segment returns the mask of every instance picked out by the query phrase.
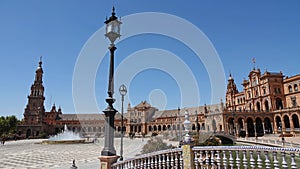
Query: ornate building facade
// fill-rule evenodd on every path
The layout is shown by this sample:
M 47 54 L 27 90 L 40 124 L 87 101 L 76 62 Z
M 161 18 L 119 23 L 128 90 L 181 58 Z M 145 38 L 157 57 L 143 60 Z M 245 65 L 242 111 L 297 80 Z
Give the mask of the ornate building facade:
M 224 110 L 224 117 L 225 131 L 230 134 L 240 136 L 262 136 L 266 134 L 288 133 L 295 134 L 300 132 L 299 123 L 300 110 L 298 106 L 300 102 L 300 93 L 298 90 L 298 85 L 300 85 L 300 74 L 292 77 L 284 77 L 283 72 L 267 72 L 261 73 L 260 69 L 253 69 L 249 74 L 247 80 L 243 80 L 242 84 L 243 86 L 243 91 L 239 92 L 235 83 L 234 79 L 230 74 L 228 81 L 226 95 L 226 106 Z
M 64 114 L 59 106 L 57 110 L 55 103 L 49 112 L 46 112 L 44 104 L 45 98 L 44 94 L 42 60 L 41 60 L 35 72 L 35 77 L 34 82 L 31 87 L 30 95 L 28 97 L 28 102 L 24 112 L 24 116 L 23 123 L 17 127 L 18 134 L 28 138 L 38 137 L 42 134 L 51 135 L 61 132 L 66 124 L 69 129 L 79 133 L 84 137 L 98 137 L 103 135 L 105 130 L 105 119 L 104 114 L 96 113 L 98 114 Z M 137 135 L 150 135 L 153 133 L 159 134 L 164 132 L 175 133 L 180 133 L 183 129 L 184 115 L 184 111 L 188 111 L 189 113 L 193 131 L 224 131 L 223 118 L 223 104 L 207 105 L 197 107 L 187 108 L 183 110 L 178 109 L 170 110 L 159 110 L 145 101 L 144 101 L 133 107 L 129 104 L 127 110 L 124 114 L 124 128 L 125 134 L 134 133 Z M 118 112 L 115 117 L 114 126 L 116 135 L 120 135 L 122 130 L 121 119 L 121 114 Z

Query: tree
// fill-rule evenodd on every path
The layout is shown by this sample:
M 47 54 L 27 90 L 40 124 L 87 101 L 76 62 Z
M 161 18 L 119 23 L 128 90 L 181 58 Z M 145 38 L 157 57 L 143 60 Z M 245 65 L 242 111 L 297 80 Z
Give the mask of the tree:
M 16 126 L 18 125 L 19 121 L 16 117 L 17 116 L 11 115 L 13 116 L 5 116 L 7 117 L 1 116 L 0 119 L 0 136 L 6 135 L 13 134 L 16 132 Z

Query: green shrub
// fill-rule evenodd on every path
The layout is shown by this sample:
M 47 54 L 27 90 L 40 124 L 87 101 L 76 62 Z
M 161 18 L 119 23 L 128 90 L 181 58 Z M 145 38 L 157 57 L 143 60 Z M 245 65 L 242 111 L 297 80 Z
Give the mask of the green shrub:
M 167 145 L 167 143 L 163 142 L 163 140 L 162 139 L 158 137 L 153 137 L 155 138 L 152 138 L 144 145 L 141 153 L 144 154 L 153 152 L 163 150 L 172 148 L 172 145 Z

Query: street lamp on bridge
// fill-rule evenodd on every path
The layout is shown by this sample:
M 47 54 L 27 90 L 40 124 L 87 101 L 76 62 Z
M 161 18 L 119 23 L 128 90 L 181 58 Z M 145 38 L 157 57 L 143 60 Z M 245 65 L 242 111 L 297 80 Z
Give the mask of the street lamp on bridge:
M 105 142 L 103 150 L 101 151 L 101 155 L 104 156 L 114 156 L 116 155 L 116 151 L 114 147 L 114 117 L 117 111 L 118 110 L 114 109 L 113 104 L 115 101 L 114 97 L 113 99 L 114 89 L 114 77 L 113 79 L 114 73 L 114 51 L 118 48 L 116 48 L 114 43 L 116 39 L 120 37 L 120 27 L 121 23 L 115 15 L 115 9 L 113 6 L 112 11 L 112 15 L 104 22 L 106 25 L 106 32 L 105 36 L 109 39 L 111 43 L 108 49 L 110 50 L 110 63 L 109 68 L 108 89 L 108 97 L 106 101 L 108 105 L 106 109 L 104 111 L 106 123 L 105 124 Z
M 123 119 L 124 110 L 123 106 L 124 100 L 124 96 L 126 95 L 127 91 L 127 89 L 125 85 L 123 84 L 122 84 L 119 89 L 119 91 L 122 97 L 121 114 L 121 141 L 120 156 L 120 161 L 124 160 L 123 159 L 123 143 L 124 127 L 124 117 Z

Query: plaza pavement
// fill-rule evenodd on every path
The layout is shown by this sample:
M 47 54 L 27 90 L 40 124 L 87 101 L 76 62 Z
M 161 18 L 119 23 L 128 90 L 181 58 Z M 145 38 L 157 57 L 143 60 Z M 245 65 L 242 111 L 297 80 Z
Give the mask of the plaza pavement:
M 43 141 L 41 139 L 37 140 L 25 140 L 13 141 L 5 142 L 5 145 L 0 145 L 0 169 L 42 169 L 40 168 L 49 169 L 68 169 L 71 167 L 73 159 L 77 160 L 76 161 L 76 166 L 80 169 L 98 169 L 100 165 L 99 159 L 98 158 L 103 147 L 104 143 L 104 138 L 99 139 L 97 143 L 71 144 L 57 144 L 53 145 L 49 144 L 39 144 Z M 135 139 L 124 138 L 124 159 L 128 158 L 133 157 L 141 151 L 144 144 L 146 144 L 148 139 L 135 138 Z M 115 148 L 118 155 L 120 150 L 120 138 L 115 138 Z
M 80 169 L 98 169 L 100 165 L 99 159 L 98 158 L 103 147 L 104 143 L 104 138 L 99 139 L 97 143 L 73 144 L 58 144 L 54 145 L 48 144 L 40 144 L 43 140 L 26 140 L 12 141 L 6 142 L 4 146 L 0 144 L 0 169 L 68 169 L 71 167 L 73 159 L 77 160 L 76 161 L 76 166 Z M 134 157 L 135 155 L 140 154 L 143 146 L 147 143 L 148 139 L 134 138 L 135 139 L 124 138 L 124 159 Z M 287 142 L 300 143 L 300 137 L 289 137 L 285 138 Z M 115 138 L 115 148 L 118 155 L 120 148 L 120 138 Z M 173 141 L 163 140 L 166 142 L 175 146 L 179 144 Z M 274 139 L 278 140 L 281 138 L 275 137 L 261 137 L 267 139 Z

